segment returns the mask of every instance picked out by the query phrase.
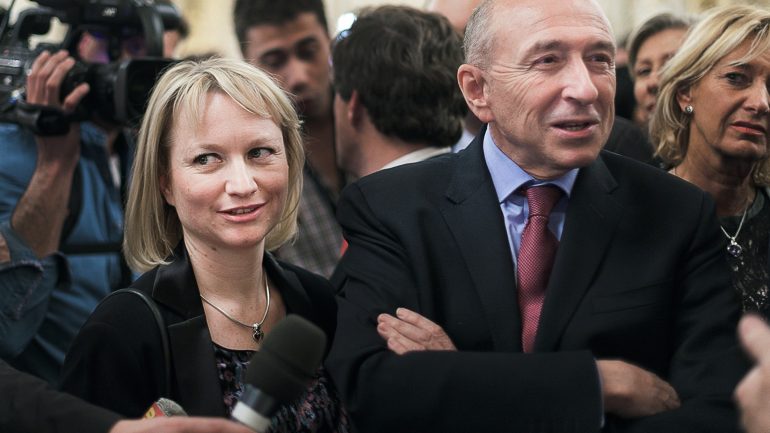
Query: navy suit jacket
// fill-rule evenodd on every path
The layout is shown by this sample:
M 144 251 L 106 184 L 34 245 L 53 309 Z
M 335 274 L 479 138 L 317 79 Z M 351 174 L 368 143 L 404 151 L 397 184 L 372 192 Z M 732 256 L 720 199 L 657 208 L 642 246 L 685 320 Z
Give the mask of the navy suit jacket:
M 333 276 L 344 299 L 339 301 L 337 333 L 327 365 L 346 402 L 354 423 L 361 432 L 598 432 L 602 409 L 600 385 L 595 359 L 620 359 L 651 371 L 673 384 L 683 403 L 680 409 L 633 421 L 606 416 L 604 431 L 645 432 L 736 432 L 737 418 L 731 399 L 733 389 L 748 367 L 738 348 L 734 330 L 740 310 L 732 290 L 712 200 L 696 187 L 644 164 L 604 151 L 594 163 L 580 170 L 567 209 L 564 229 L 548 286 L 533 354 L 522 354 L 515 271 L 501 211 L 482 152 L 481 135 L 463 152 L 385 171 L 364 178 L 344 190 L 337 213 L 349 246 Z M 413 309 L 444 327 L 459 352 L 421 352 L 399 356 L 390 352 L 376 331 L 376 316 L 384 311 L 393 314 L 397 306 Z

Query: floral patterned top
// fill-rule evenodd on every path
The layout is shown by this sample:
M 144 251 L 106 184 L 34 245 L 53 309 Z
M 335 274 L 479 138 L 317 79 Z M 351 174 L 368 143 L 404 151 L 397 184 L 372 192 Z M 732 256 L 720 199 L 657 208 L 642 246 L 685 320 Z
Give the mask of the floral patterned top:
M 770 242 L 770 202 L 764 189 L 759 189 L 755 200 L 748 210 L 745 221 L 736 239 L 742 250 L 741 254 L 735 255 L 726 252 L 726 256 L 731 269 L 733 286 L 740 299 L 743 310 L 758 313 L 770 320 L 770 294 L 768 288 L 768 246 Z M 720 223 L 725 231 L 733 236 L 740 225 L 741 216 L 720 218 Z
M 271 427 L 267 432 L 274 433 L 346 433 L 350 431 L 347 414 L 343 407 L 336 389 L 323 368 L 320 367 L 307 390 L 299 399 L 291 404 L 282 406 L 278 412 L 273 418 Z M 251 359 L 255 352 L 251 350 L 231 350 L 214 344 L 214 351 L 220 384 L 223 392 L 223 400 L 230 414 L 242 393 L 245 373 Z

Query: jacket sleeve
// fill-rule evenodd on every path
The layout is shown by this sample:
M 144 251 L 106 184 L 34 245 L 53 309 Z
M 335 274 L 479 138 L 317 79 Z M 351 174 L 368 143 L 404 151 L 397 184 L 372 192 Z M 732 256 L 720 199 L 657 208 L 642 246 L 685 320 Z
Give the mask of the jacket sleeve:
M 668 373 L 664 377 L 676 390 L 682 403 L 678 409 L 635 420 L 614 420 L 617 431 L 627 433 L 659 432 L 664 433 L 697 432 L 711 432 L 718 433 L 739 432 L 738 417 L 732 396 L 737 384 L 751 366 L 738 345 L 736 329 L 740 311 L 737 295 L 730 283 L 724 252 L 724 240 L 719 230 L 713 201 L 703 192 L 701 205 L 689 247 L 678 266 L 677 292 L 675 298 L 677 302 L 676 315 L 672 331 L 672 356 Z
M 160 346 L 156 322 L 139 297 L 123 295 L 105 299 L 97 308 L 82 328 L 72 344 L 64 362 L 61 379 L 61 389 L 94 404 L 111 410 L 130 418 L 141 417 L 155 400 L 161 396 L 164 380 Z
M 47 312 L 51 293 L 60 284 L 66 286 L 70 280 L 66 261 L 63 256 L 57 253 L 38 259 L 28 246 L 12 229 L 10 220 L 17 203 L 24 193 L 35 169 L 37 157 L 34 137 L 18 126 L 9 124 L 0 124 L 0 152 L 3 156 L 0 160 L 0 309 L 0 357 L 10 359 L 21 353 L 36 334 Z
M 47 312 L 51 294 L 56 287 L 69 285 L 70 277 L 66 261 L 62 255 L 57 253 L 38 259 L 22 239 L 18 237 L 11 227 L 9 221 L 0 222 L 0 357 L 10 359 L 21 353 L 36 334 Z
M 75 431 L 86 433 L 106 433 L 120 418 L 116 413 L 91 405 L 69 395 L 50 389 L 47 383 L 39 379 L 13 369 L 0 360 L 0 393 L 3 397 L 0 401 L 0 431 L 7 433 L 37 432 L 42 433 L 61 433 Z
M 550 431 L 586 433 L 599 431 L 601 415 L 599 381 L 594 359 L 589 351 L 580 351 L 529 355 L 475 351 L 471 348 L 457 352 L 418 352 L 400 356 L 390 352 L 376 330 L 377 314 L 403 306 L 420 312 L 416 291 L 428 289 L 416 287 L 408 255 L 395 235 L 377 217 L 368 205 L 358 185 L 347 188 L 339 204 L 338 216 L 349 245 L 334 278 L 341 283 L 337 330 L 327 366 L 341 393 L 357 429 L 366 432 L 471 432 Z

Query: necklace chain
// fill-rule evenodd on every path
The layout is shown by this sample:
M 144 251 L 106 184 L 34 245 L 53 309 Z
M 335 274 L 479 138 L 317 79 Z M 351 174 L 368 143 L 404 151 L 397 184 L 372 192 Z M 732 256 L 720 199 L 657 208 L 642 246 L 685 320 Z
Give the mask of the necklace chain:
M 741 231 L 747 215 L 748 211 L 751 206 L 751 201 L 747 198 L 747 203 L 744 208 L 738 227 L 734 235 L 731 236 L 720 223 L 720 229 L 730 242 L 726 248 L 729 254 L 737 258 L 743 253 L 743 247 L 736 241 Z M 678 177 L 681 177 L 677 172 L 678 165 L 670 170 L 670 173 Z
M 262 326 L 267 317 L 270 307 L 270 292 L 267 280 L 266 272 L 263 271 L 264 275 L 266 302 L 265 310 L 261 319 L 261 320 L 252 324 L 245 323 L 238 320 L 233 317 L 221 308 L 215 305 L 201 294 L 199 295 L 202 300 L 219 312 L 231 321 L 241 326 L 252 329 L 252 337 L 258 344 L 264 337 L 264 331 L 262 330 Z
M 720 228 L 724 234 L 730 242 L 727 248 L 728 253 L 735 257 L 739 257 L 743 251 L 743 247 L 737 242 L 737 238 L 740 233 L 746 217 L 750 204 L 749 202 L 746 206 L 743 212 L 742 216 L 735 234 L 731 236 L 720 223 Z

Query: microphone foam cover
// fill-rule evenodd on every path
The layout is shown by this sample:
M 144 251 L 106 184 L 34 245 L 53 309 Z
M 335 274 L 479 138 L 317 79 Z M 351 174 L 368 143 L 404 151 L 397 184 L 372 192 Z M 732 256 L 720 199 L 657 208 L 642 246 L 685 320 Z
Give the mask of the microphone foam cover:
M 176 402 L 172 400 L 165 398 L 161 398 L 155 402 L 162 411 L 165 416 L 187 416 L 187 414 L 181 406 Z
M 252 358 L 245 374 L 245 382 L 273 397 L 283 404 L 296 400 L 306 389 L 322 361 L 326 345 L 326 336 L 321 329 L 309 321 L 297 315 L 289 315 L 276 325 L 266 337 L 259 350 Z

